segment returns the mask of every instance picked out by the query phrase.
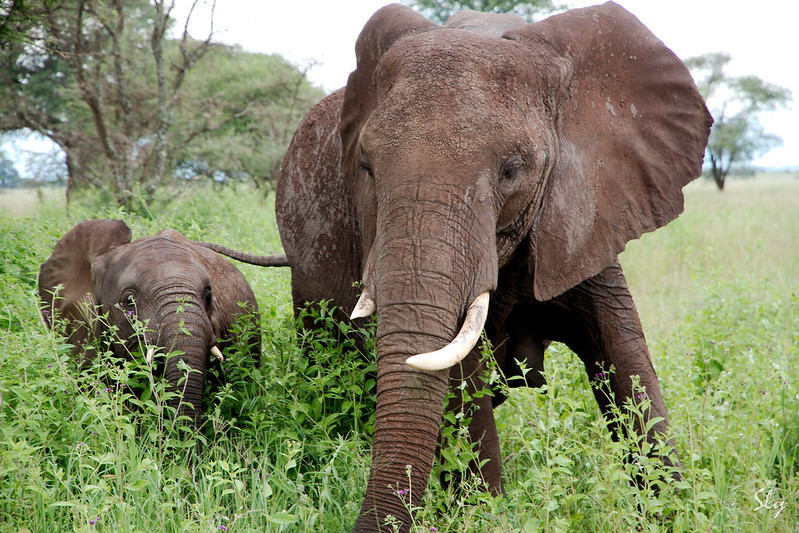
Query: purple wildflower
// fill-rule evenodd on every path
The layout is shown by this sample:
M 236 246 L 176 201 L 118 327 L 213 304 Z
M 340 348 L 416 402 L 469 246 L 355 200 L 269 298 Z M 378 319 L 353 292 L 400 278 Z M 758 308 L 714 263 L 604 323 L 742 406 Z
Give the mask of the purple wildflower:
M 89 525 L 94 525 L 96 524 L 98 520 L 97 518 L 93 518 L 88 521 Z
M 224 525 L 220 525 L 218 529 L 221 531 L 227 531 L 228 528 Z

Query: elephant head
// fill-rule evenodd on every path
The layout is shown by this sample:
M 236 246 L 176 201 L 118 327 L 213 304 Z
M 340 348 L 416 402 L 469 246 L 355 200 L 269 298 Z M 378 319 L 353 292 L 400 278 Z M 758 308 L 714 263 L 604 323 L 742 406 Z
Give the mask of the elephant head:
M 198 425 L 208 362 L 211 354 L 221 361 L 223 357 L 219 346 L 232 341 L 231 328 L 238 315 L 246 312 L 241 303 L 253 313 L 253 327 L 257 328 L 257 302 L 250 287 L 240 272 L 227 260 L 205 247 L 187 240 L 181 233 L 171 229 L 131 242 L 131 229 L 121 220 L 91 220 L 78 223 L 58 241 L 50 257 L 41 265 L 38 282 L 44 320 L 51 328 L 59 316 L 66 321 L 66 330 L 75 355 L 84 352 L 84 346 L 110 326 L 116 326 L 120 342 L 111 344 L 116 357 L 128 358 L 143 345 L 149 347 L 145 356 L 151 363 L 156 347 L 167 353 L 175 351 L 181 353 L 167 360 L 165 374 L 172 388 L 184 394 L 172 404 L 180 407 L 179 414 L 187 415 Z M 146 325 L 143 342 L 135 334 L 133 324 L 137 321 Z M 260 357 L 260 339 L 249 348 L 257 361 Z M 191 371 L 184 377 L 178 361 L 184 361 Z M 83 356 L 84 364 L 94 355 L 90 347 Z M 92 319 L 98 314 L 107 314 L 107 321 Z
M 466 12 L 439 27 L 407 7 L 395 4 L 382 8 L 367 22 L 356 43 L 357 66 L 343 91 L 332 94 L 311 110 L 298 128 L 283 164 L 276 205 L 281 236 L 292 270 L 294 303 L 331 298 L 340 306 L 354 306 L 353 319 L 377 313 L 377 407 L 372 464 L 366 496 L 356 530 L 379 530 L 387 514 L 398 517 L 407 531 L 410 523 L 406 506 L 395 491 L 407 487 L 410 464 L 412 505 L 418 505 L 431 470 L 448 379 L 465 379 L 475 387 L 481 364 L 474 346 L 484 326 L 495 344 L 511 339 L 498 353 L 498 360 L 526 355 L 537 369 L 548 339 L 568 341 L 584 360 L 589 373 L 601 374 L 603 361 L 617 364 L 618 381 L 611 384 L 620 401 L 631 396 L 629 376 L 643 373 L 656 417 L 666 415 L 634 306 L 616 258 L 628 241 L 672 221 L 683 209 L 682 187 L 700 175 L 704 149 L 712 120 L 684 64 L 629 12 L 611 2 L 600 6 L 570 11 L 531 25 L 517 19 Z M 485 399 L 474 419 L 489 416 L 491 420 L 470 430 L 472 437 L 498 449 L 490 399 Z M 492 490 L 501 491 L 498 466 L 487 480 Z M 356 305 L 352 281 L 362 281 L 362 294 Z

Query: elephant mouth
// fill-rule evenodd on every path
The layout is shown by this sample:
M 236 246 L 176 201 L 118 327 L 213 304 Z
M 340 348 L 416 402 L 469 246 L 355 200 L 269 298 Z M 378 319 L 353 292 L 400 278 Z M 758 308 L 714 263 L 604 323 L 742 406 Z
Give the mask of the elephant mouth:
M 489 292 L 487 291 L 477 296 L 469 307 L 460 330 L 451 342 L 442 348 L 434 351 L 413 355 L 405 360 L 408 365 L 419 370 L 436 371 L 450 368 L 464 359 L 474 347 L 479 339 L 486 322 L 490 299 Z M 376 310 L 376 306 L 367 290 L 364 290 L 351 315 L 350 319 L 363 318 L 369 316 Z

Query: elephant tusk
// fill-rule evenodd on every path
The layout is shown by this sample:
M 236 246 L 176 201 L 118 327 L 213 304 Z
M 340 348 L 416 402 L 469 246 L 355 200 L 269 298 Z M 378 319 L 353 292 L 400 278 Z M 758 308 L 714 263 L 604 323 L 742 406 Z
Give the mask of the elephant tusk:
M 220 362 L 224 362 L 225 360 L 223 355 L 219 348 L 215 344 L 210 350 L 211 354 Z
M 474 302 L 469 307 L 462 326 L 459 332 L 450 344 L 436 351 L 414 355 L 405 361 L 408 365 L 421 370 L 435 371 L 449 368 L 464 359 L 475 345 L 479 339 L 487 318 L 489 302 L 489 292 L 484 292 L 475 298 Z
M 152 364 L 155 353 L 155 349 L 154 347 L 150 347 L 147 351 L 145 356 L 145 360 L 148 365 Z
M 360 318 L 366 318 L 375 312 L 376 306 L 374 302 L 366 289 L 363 289 L 360 297 L 355 307 L 350 316 L 350 320 L 354 320 Z

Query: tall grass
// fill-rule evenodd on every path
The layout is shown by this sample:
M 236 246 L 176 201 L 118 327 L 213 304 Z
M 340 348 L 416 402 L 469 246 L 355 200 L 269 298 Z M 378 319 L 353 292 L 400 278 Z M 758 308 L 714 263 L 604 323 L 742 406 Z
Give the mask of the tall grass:
M 264 253 L 280 250 L 271 201 L 252 191 L 208 190 L 185 196 L 153 217 L 143 218 L 86 204 L 71 206 L 69 214 L 46 198 L 23 218 L 0 215 L 0 531 L 347 531 L 355 521 L 368 474 L 374 398 L 373 366 L 357 357 L 353 346 L 335 342 L 338 327 L 323 308 L 315 318 L 323 328 L 317 335 L 295 334 L 287 269 L 264 269 L 239 264 L 259 299 L 264 349 L 260 369 L 233 348 L 228 355 L 225 384 L 207 393 L 207 420 L 201 431 L 185 436 L 162 407 L 166 388 L 143 362 L 122 365 L 101 356 L 92 368 L 79 372 L 61 335 L 46 330 L 37 312 L 35 274 L 59 237 L 82 218 L 125 218 L 138 238 L 172 226 L 192 238 L 218 242 L 246 251 Z M 505 496 L 488 497 L 466 473 L 460 490 L 443 489 L 434 474 L 416 516 L 415 531 L 794 531 L 799 519 L 799 377 L 799 182 L 731 182 L 723 194 L 702 183 L 687 187 L 686 214 L 665 228 L 629 245 L 622 259 L 660 377 L 685 478 L 662 491 L 654 490 L 670 472 L 654 460 L 627 461 L 630 449 L 645 451 L 645 441 L 613 442 L 598 411 L 579 359 L 563 346 L 554 345 L 547 356 L 547 391 L 515 389 L 497 415 L 504 459 Z M 471 452 L 454 433 L 445 459 L 447 470 L 467 464 Z M 145 394 L 130 393 L 136 383 L 152 383 Z M 639 487 L 629 482 L 633 475 L 645 480 Z M 619 413 L 622 424 L 637 413 Z

